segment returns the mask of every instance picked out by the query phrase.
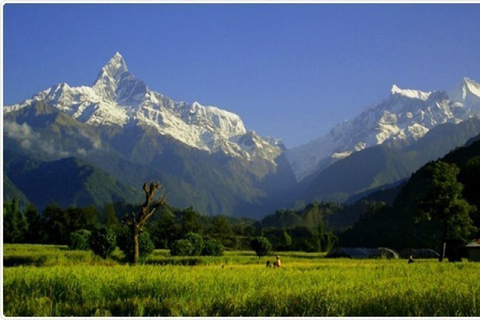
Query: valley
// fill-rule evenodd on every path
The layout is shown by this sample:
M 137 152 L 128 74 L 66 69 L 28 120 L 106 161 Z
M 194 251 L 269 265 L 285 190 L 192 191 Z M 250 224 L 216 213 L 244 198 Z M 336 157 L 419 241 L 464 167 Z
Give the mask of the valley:
M 480 317 L 480 59 L 480 6 L 476 3 L 367 3 L 315 2 L 182 3 L 172 2 L 36 3 L 6 1 L 0 6 L 2 25 L 2 217 L 2 300 L 0 308 L 4 317 L 365 317 Z

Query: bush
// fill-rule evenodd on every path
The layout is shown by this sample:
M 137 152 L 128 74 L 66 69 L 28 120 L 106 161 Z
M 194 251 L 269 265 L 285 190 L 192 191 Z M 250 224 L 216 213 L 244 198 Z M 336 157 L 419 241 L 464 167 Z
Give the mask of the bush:
M 219 241 L 212 239 L 213 240 L 209 240 L 205 241 L 203 250 L 202 255 L 207 256 L 223 256 L 224 252 L 224 247 Z
M 191 233 L 187 233 L 184 239 L 188 241 L 192 244 L 193 248 L 192 252 L 191 253 L 192 256 L 198 256 L 202 254 L 204 247 L 204 243 L 203 239 L 200 235 L 196 233 L 190 232 Z
M 170 253 L 173 256 L 190 256 L 194 250 L 194 248 L 191 242 L 185 239 L 175 240 L 171 248 Z
M 76 250 L 88 250 L 90 247 L 90 243 L 91 231 L 84 229 L 80 229 L 70 234 L 69 249 Z
M 90 247 L 95 254 L 100 256 L 105 259 L 115 250 L 116 246 L 116 236 L 113 230 L 105 227 L 100 228 L 95 230 L 91 233 L 90 242 Z
M 258 257 L 265 256 L 269 254 L 271 250 L 272 247 L 269 241 L 264 237 L 255 237 L 251 242 L 251 247 L 256 253 Z
M 128 261 L 132 261 L 134 254 L 134 243 L 129 228 L 122 228 L 120 232 L 118 233 L 117 238 L 117 244 L 124 254 Z M 153 242 L 151 239 L 150 234 L 146 231 L 139 234 L 139 253 L 140 259 L 145 259 L 148 255 L 152 253 L 155 247 Z

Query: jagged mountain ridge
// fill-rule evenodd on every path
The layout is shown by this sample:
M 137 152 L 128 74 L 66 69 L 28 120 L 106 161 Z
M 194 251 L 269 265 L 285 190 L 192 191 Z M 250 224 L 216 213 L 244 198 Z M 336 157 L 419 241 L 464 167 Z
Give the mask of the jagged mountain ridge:
M 287 151 L 286 156 L 291 164 L 297 179 L 299 181 L 310 175 L 318 173 L 337 160 L 345 158 L 358 151 L 377 145 L 384 144 L 405 146 L 410 144 L 422 137 L 430 130 L 439 124 L 448 123 L 458 123 L 468 119 L 480 112 L 480 85 L 468 78 L 464 78 L 454 91 L 449 94 L 444 91 L 425 92 L 417 90 L 401 89 L 393 84 L 389 98 L 385 100 L 354 118 L 336 125 L 328 134 L 318 139 Z
M 56 108 L 82 123 L 97 127 L 119 127 L 140 126 L 153 128 L 160 134 L 169 136 L 191 147 L 213 153 L 221 152 L 227 155 L 238 157 L 248 160 L 259 157 L 267 160 L 275 167 L 275 158 L 279 156 L 284 148 L 281 140 L 269 138 L 262 138 L 252 131 L 247 131 L 241 118 L 236 114 L 211 106 L 204 106 L 197 102 L 190 104 L 183 102 L 176 102 L 165 96 L 149 89 L 147 85 L 130 73 L 122 56 L 117 52 L 101 70 L 97 78 L 92 86 L 71 87 L 65 83 L 59 84 L 47 89 L 20 103 L 3 108 L 5 114 L 30 106 L 36 101 L 42 101 Z

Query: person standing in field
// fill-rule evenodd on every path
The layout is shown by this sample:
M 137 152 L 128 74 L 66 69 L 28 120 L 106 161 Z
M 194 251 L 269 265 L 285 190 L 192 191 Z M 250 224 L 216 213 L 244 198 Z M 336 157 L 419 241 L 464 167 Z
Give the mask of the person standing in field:
M 280 256 L 277 255 L 277 260 L 275 264 L 276 267 L 281 267 L 281 263 Z
M 408 260 L 408 264 L 410 264 L 414 262 L 413 257 L 411 254 Z

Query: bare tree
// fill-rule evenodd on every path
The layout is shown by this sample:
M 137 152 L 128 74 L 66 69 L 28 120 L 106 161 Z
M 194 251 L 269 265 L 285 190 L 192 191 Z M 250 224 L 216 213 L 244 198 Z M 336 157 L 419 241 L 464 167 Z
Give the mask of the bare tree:
M 126 215 L 122 221 L 123 224 L 127 225 L 130 231 L 134 245 L 134 250 L 133 261 L 130 261 L 134 264 L 137 264 L 139 261 L 139 234 L 144 231 L 144 227 L 146 223 L 151 217 L 154 213 L 157 208 L 165 205 L 166 201 L 164 194 L 164 190 L 160 183 L 155 183 L 152 181 L 148 186 L 146 182 L 143 185 L 143 189 L 146 195 L 146 199 L 144 203 L 141 207 L 138 215 L 132 212 L 131 215 Z M 160 188 L 161 193 L 158 199 L 154 201 L 154 195 Z

